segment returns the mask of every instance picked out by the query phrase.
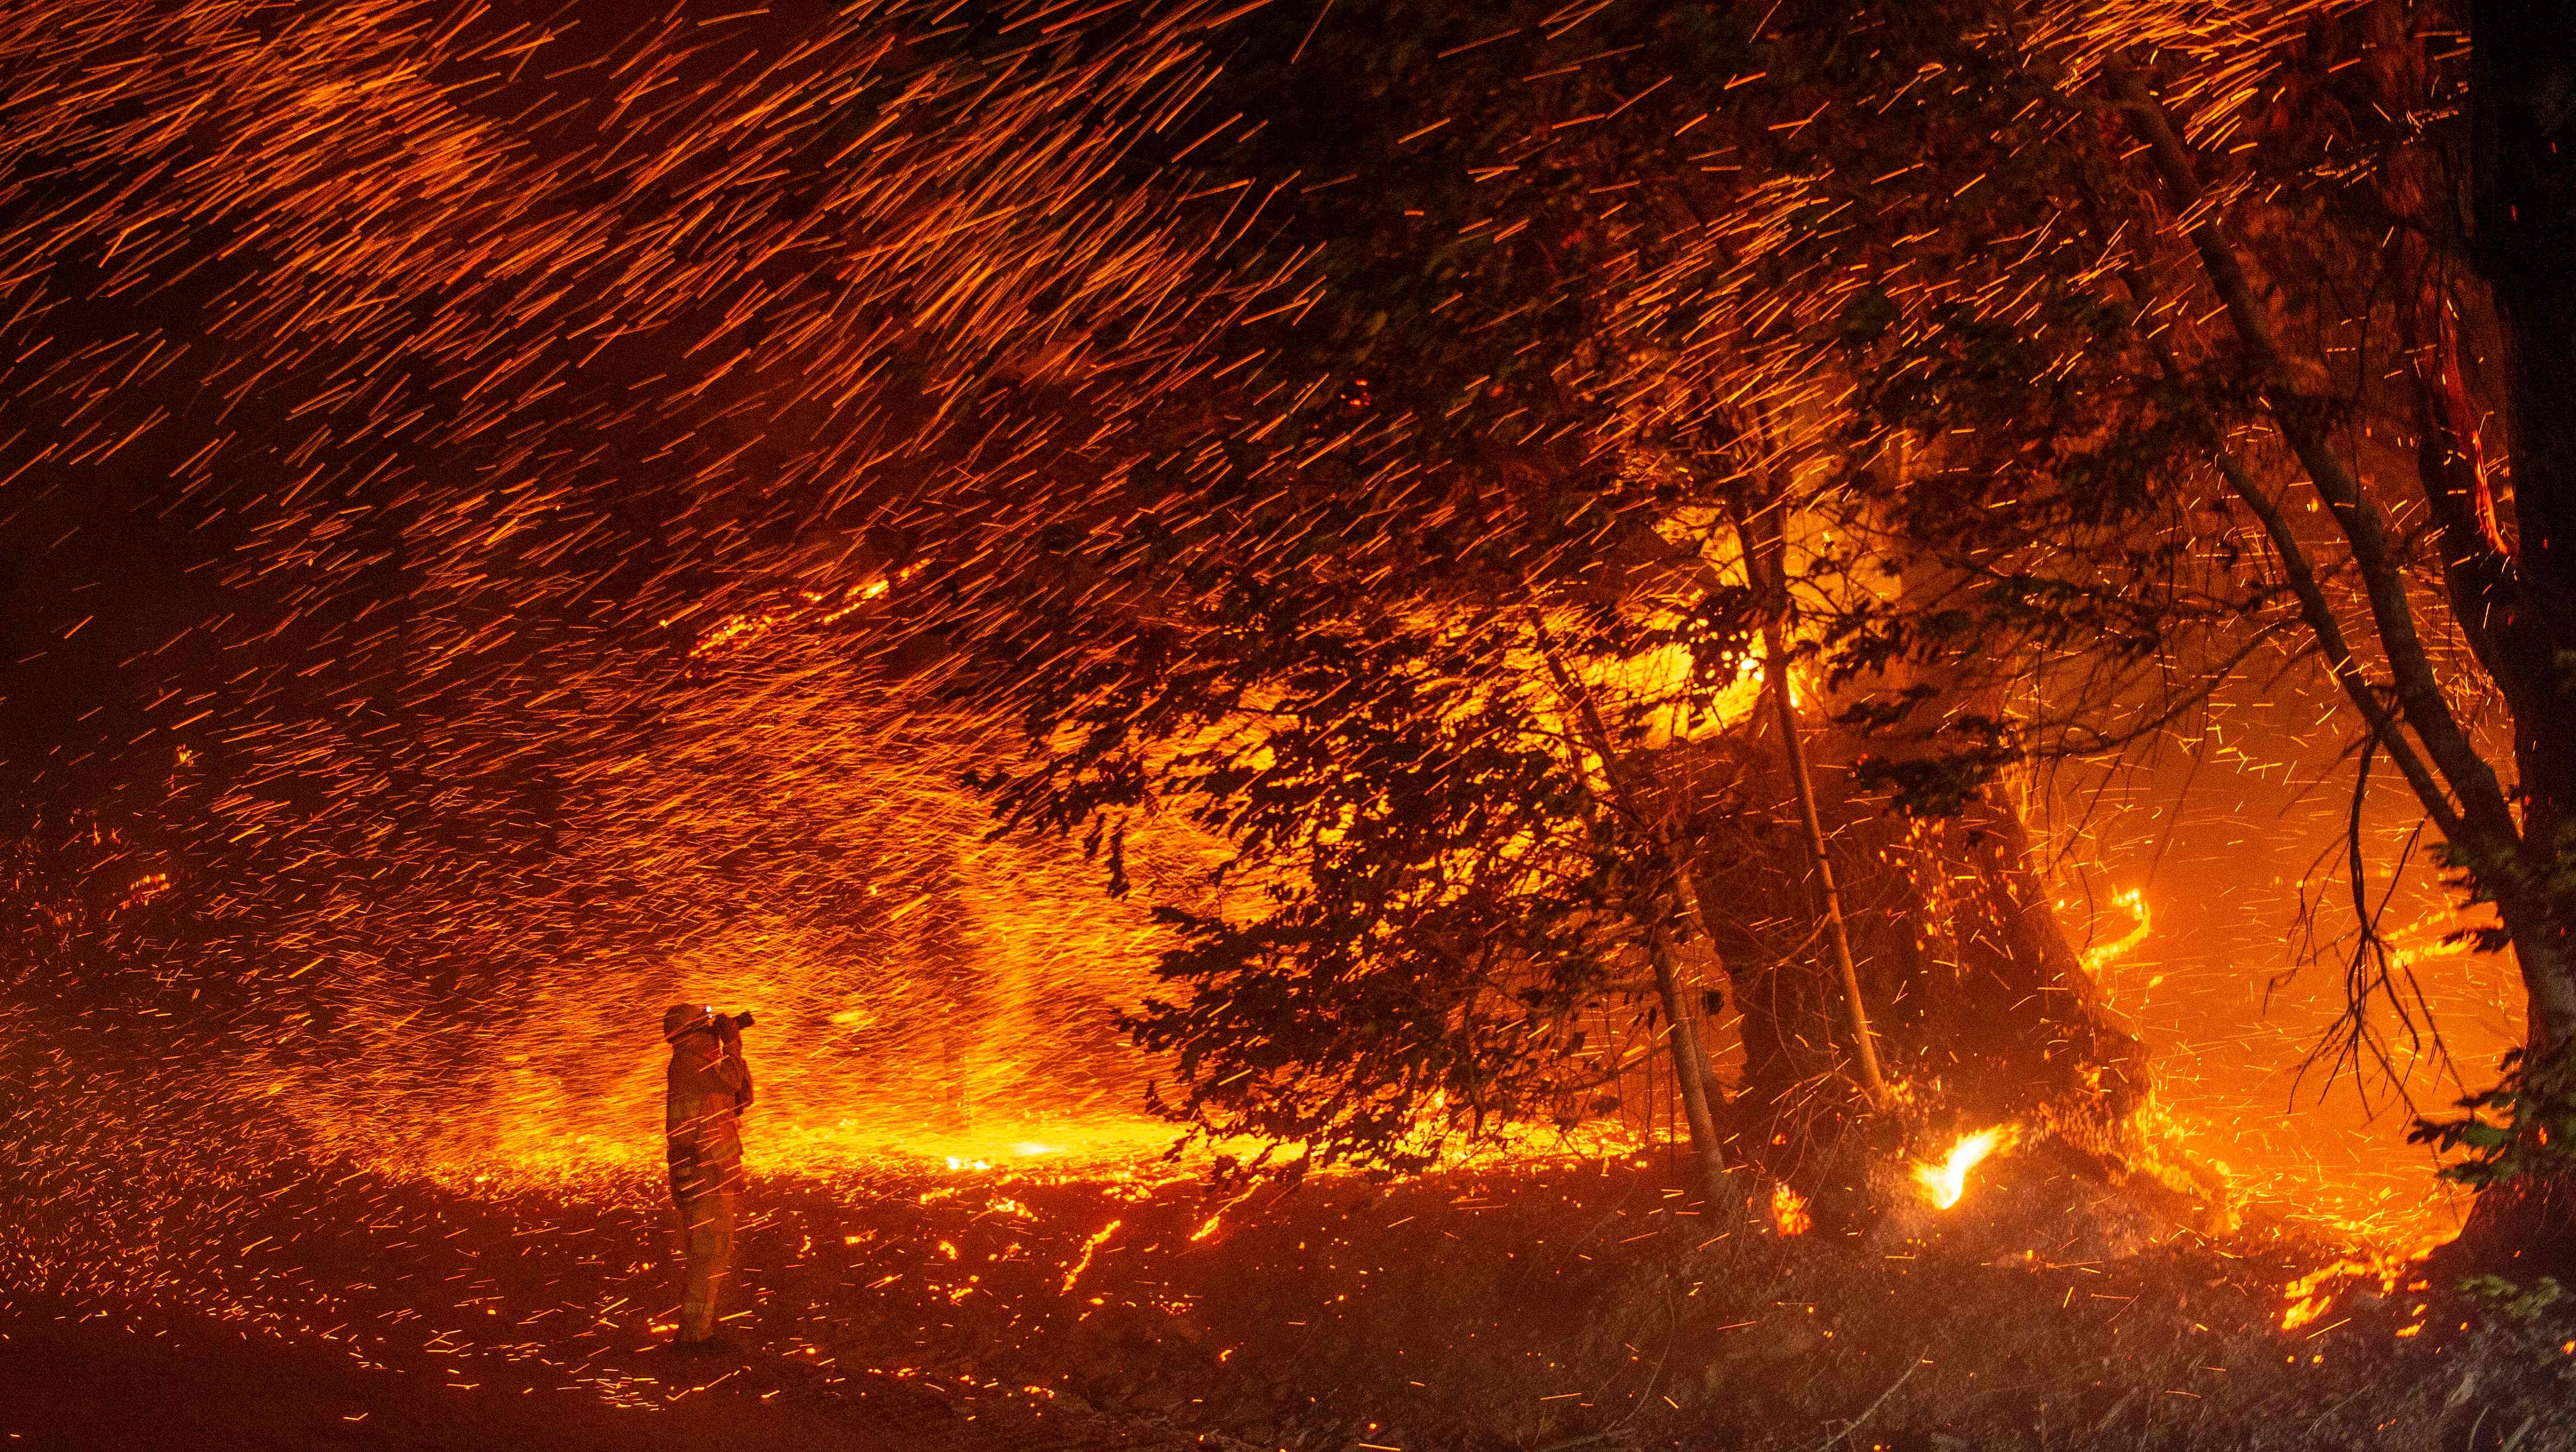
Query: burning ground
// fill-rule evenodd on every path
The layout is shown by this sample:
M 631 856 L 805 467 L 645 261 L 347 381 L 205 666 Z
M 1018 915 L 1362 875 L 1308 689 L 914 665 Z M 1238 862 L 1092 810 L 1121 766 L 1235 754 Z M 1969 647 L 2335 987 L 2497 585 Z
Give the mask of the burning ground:
M 2026 1161 L 1992 1160 L 1950 1210 L 1921 1209 L 1901 1236 L 1717 1236 L 1660 1153 L 1607 1160 L 1532 1159 L 1378 1186 L 1340 1178 L 1225 1192 L 1151 1159 L 1064 1160 L 1061 1150 L 992 1163 L 916 1161 L 758 1180 L 726 1359 L 678 1363 L 661 1346 L 676 1296 L 656 1184 L 641 1175 L 504 1191 L 392 1178 L 354 1166 L 246 1166 L 225 1188 L 150 1202 L 112 1185 L 23 1229 L 8 1251 L 14 1397 L 0 1430 L 31 1446 L 175 1445 L 186 1430 L 262 1428 L 282 1445 L 673 1445 L 715 1425 L 745 1445 L 1497 1449 L 1582 1446 L 2322 1448 L 2539 1447 L 2569 1436 L 2563 1334 L 2547 1309 L 2517 1319 L 2475 1300 L 2413 1288 L 2420 1268 L 2399 1255 L 2359 1256 L 2283 1219 L 2215 1239 L 2157 1224 Z M 171 1400 L 122 1434 L 99 1389 L 160 1384 Z
M 2479 306 L 2438 294 L 2411 371 L 2359 350 L 2395 324 L 2328 287 L 2398 235 L 2347 163 L 2458 117 L 2463 53 L 2435 7 L 2302 0 L 1918 5 L 1428 5 L 1196 0 L 707 4 L 45 0 L 0 17 L 0 786 L 0 1331 L 17 1440 L 590 1445 L 732 1427 L 769 1445 L 1369 1448 L 2559 1446 L 2568 1339 L 2549 1282 L 2471 1289 L 2399 1249 L 2459 1218 L 2400 1127 L 2526 1034 L 2518 978 L 2470 884 L 2428 870 L 2419 740 L 2507 756 L 2476 704 L 2477 610 L 2422 632 L 2446 679 L 2399 692 L 2320 641 L 2434 595 L 2452 552 L 2372 566 L 2298 488 L 2245 384 L 2187 219 L 2235 209 L 2289 330 L 2359 360 L 2357 469 L 2469 469 L 2481 549 L 2502 527 L 2456 373 Z M 673 1000 L 757 1010 L 753 1207 L 724 1362 L 670 1356 L 653 1022 Z M 2135 120 L 2165 117 L 2210 168 L 2212 207 L 2126 172 Z

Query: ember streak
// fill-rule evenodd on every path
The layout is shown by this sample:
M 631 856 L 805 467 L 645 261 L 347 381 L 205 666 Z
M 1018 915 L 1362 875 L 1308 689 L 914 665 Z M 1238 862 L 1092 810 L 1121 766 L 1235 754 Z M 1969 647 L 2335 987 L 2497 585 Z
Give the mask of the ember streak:
M 1224 548 L 1302 549 L 1315 520 L 1258 512 L 1315 468 L 1381 469 L 1409 549 L 1492 501 L 1440 504 L 1393 417 L 1401 380 L 1293 374 L 1286 329 L 1341 327 L 1328 301 L 1376 284 L 1293 222 L 1304 206 L 1389 207 L 1331 169 L 1263 168 L 1280 133 L 1227 98 L 1266 24 L 1334 54 L 1375 19 L 1349 0 L 541 5 L 529 0 L 29 0 L 0 21 L 0 747 L 8 879 L 0 978 L 0 1315 L 215 1324 L 473 1380 L 500 1365 L 627 1409 L 688 1395 L 633 1358 L 672 1321 L 654 1233 L 665 1002 L 757 1010 L 746 1253 L 759 1354 L 811 1369 L 799 1397 L 934 1383 L 941 1403 L 1052 1428 L 1075 1415 L 1065 1345 L 1200 1358 L 1142 1407 L 1180 1420 L 1255 1362 L 1284 1404 L 1330 1394 L 1289 1380 L 1323 1327 L 1404 1303 L 1387 1285 L 1446 1235 L 1525 1276 L 1494 1316 L 1634 1273 L 1718 1387 L 1737 1353 L 1696 1296 L 1720 1276 L 1806 1285 L 1777 1243 L 1857 1242 L 1891 1276 L 1944 1243 L 2042 1310 L 2098 1280 L 2142 1296 L 2145 1272 L 2092 1263 L 2179 1232 L 2033 1247 L 2002 1225 L 2069 1213 L 2045 1121 L 1947 1120 L 1870 1166 L 1905 1201 L 1884 1232 L 1844 1234 L 1825 1198 L 1737 1164 L 1752 1215 L 1724 1249 L 1671 1178 L 1688 1111 L 1666 1056 L 1676 1015 L 1630 984 L 1582 1008 L 1582 1114 L 1511 1125 L 1386 1186 L 1318 1165 L 1302 1200 L 1270 1178 L 1300 1147 L 1221 1137 L 1175 1146 L 1174 1059 L 1138 1050 L 1116 1016 L 1162 994 L 1176 908 L 1217 915 L 1268 893 L 1205 817 L 1142 810 L 1099 838 L 997 829 L 984 773 L 1030 761 L 1023 668 L 1082 674 L 1110 653 L 1078 639 L 978 654 L 1007 625 L 1113 604 L 1151 624 L 1181 604 L 1104 581 L 1116 562 L 1170 549 L 1172 578 L 1240 579 Z M 2288 659 L 2132 753 L 2083 755 L 2027 785 L 2027 810 L 2072 958 L 2156 1056 L 2146 1122 L 2209 1164 L 2272 1236 L 2227 1293 L 2264 1300 L 2250 1337 L 2403 1310 L 2381 1340 L 2431 1341 L 2418 1262 L 2461 1209 L 2394 1141 L 2387 1083 L 2429 1107 L 2521 1038 L 2518 982 L 2430 870 L 2392 879 L 2420 824 L 2393 796 L 2335 799 L 2349 737 L 2324 678 Z M 1404 145 L 1485 147 L 1447 185 L 1491 212 L 1438 242 L 1442 259 L 1512 239 L 1549 135 L 1642 125 L 1696 178 L 1739 169 L 1691 133 L 1759 68 L 1593 97 L 1592 4 L 1488 35 L 1390 36 L 1427 66 L 1529 52 L 1519 84 L 1591 98 L 1521 137 L 1426 118 Z M 1719 225 L 1637 205 L 1605 176 L 1555 238 L 1614 252 L 1621 328 L 1717 274 L 1729 325 L 1841 318 L 1859 282 L 1808 277 L 1818 174 Z M 2304 41 L 2360 0 L 2032 4 L 2033 45 L 2097 60 L 2116 44 L 2181 55 L 2194 140 L 2222 149 Z M 2449 1037 L 2408 1042 L 2378 1078 L 2303 1076 L 2345 986 L 2311 970 L 2348 830 L 2416 998 Z M 1595 388 L 1760 405 L 1811 444 L 1833 386 L 1686 342 Z M 1763 672 L 1746 654 L 1713 685 L 1688 643 L 1578 668 L 1586 689 L 1698 696 L 1667 738 L 1752 732 Z M 1519 1343 L 1511 1437 L 1594 1433 L 1596 1337 Z M 1540 303 L 1464 290 L 1401 327 L 1511 339 Z M 1838 1333 L 1784 1289 L 1744 1325 L 1802 1355 Z M 1691 1397 L 1633 1346 L 1605 1364 L 1626 1408 Z M 1740 49 L 1763 36 L 1763 5 L 1671 8 Z M 1708 991 L 1718 1079 L 1743 1070 L 1742 1000 Z M 1463 414 L 1508 475 L 1529 421 Z M 1249 697 L 1156 745 L 1177 752 L 1264 713 Z M 1824 668 L 1800 665 L 1785 717 L 1832 705 Z M 1834 519 L 1798 515 L 1800 566 L 1828 557 Z M 1394 1436 L 1318 1410 L 1294 1435 Z M 1430 1096 L 1391 1118 L 1446 1126 L 1470 1109 Z M 1457 410 L 1518 400 L 1480 376 Z M 1890 1103 L 1937 1111 L 1929 1075 Z

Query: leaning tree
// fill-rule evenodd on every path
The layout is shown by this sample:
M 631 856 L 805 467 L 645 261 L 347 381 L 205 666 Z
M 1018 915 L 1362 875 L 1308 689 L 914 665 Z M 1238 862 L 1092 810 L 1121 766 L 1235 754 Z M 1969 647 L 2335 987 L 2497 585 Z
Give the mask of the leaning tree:
M 1028 714 L 1037 758 L 980 774 L 1011 823 L 1088 832 L 1117 872 L 1125 831 L 1167 807 L 1233 841 L 1232 898 L 1174 918 L 1190 940 L 1164 967 L 1180 992 L 1133 1017 L 1141 1040 L 1176 1054 L 1176 1113 L 1209 1130 L 1251 1130 L 1368 1163 L 1418 1161 L 1443 1133 L 1576 1114 L 1619 1066 L 1586 1017 L 1624 997 L 1670 1054 L 1704 1168 L 1717 1170 L 1729 1138 L 1810 1189 L 1840 1190 L 1884 1130 L 1936 1120 L 2025 1118 L 2109 1176 L 2155 1162 L 2128 1129 L 2149 1088 L 2138 1045 L 2106 1012 L 2048 907 L 2013 803 L 1990 779 L 2036 738 L 1998 702 L 2015 664 L 2076 639 L 2112 644 L 2085 701 L 2112 702 L 2168 641 L 2135 627 L 2147 611 L 2204 623 L 2186 591 L 2137 591 L 2180 552 L 2162 500 L 2142 490 L 2059 522 L 2094 545 L 2081 572 L 2038 550 L 1994 601 L 1993 562 L 1908 525 L 1901 494 L 1928 467 L 1853 408 L 1886 304 L 1826 270 L 1919 242 L 1893 214 L 1856 226 L 1833 178 L 1859 179 L 1913 114 L 1871 128 L 1804 126 L 1821 107 L 1891 92 L 1959 39 L 1907 28 L 1863 55 L 1837 13 L 1688 7 L 1633 14 L 1527 11 L 1403 16 L 1402 40 L 1262 15 L 1155 177 L 1261 219 L 1256 246 L 1233 261 L 1263 276 L 1303 267 L 1304 285 L 1230 329 L 1207 378 L 1154 403 L 1151 441 L 1099 471 L 1114 487 L 952 576 L 981 680 Z M 2094 359 L 2056 378 L 2055 430 L 2089 410 L 2107 432 L 2143 429 L 2127 374 Z M 1982 753 L 1867 737 L 1891 698 L 1985 730 Z M 1698 1049 L 1705 1000 L 1722 991 L 1741 1015 L 1746 1071 L 1730 1097 Z M 1963 133 L 1995 99 L 1991 81 L 1931 93 Z

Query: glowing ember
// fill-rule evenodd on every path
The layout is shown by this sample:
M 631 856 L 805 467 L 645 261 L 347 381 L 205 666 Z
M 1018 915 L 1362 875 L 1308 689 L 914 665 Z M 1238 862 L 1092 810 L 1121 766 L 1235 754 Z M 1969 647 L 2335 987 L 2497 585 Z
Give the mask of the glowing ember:
M 1078 1258 L 1068 1270 L 1060 1287 L 1063 1293 L 1069 1294 L 1078 1280 L 1089 1267 L 1098 1248 L 1119 1229 L 1123 1221 L 1113 1219 L 1086 1240 Z
M 1956 1205 L 1964 1196 L 1967 1178 L 1971 1170 L 1997 1150 L 2009 1148 L 2019 1137 L 2011 1126 L 1999 1126 L 1963 1136 L 1951 1149 L 1945 1161 L 1941 1165 L 1918 1164 L 1914 1171 L 1915 1178 L 1935 1207 L 1946 1210 Z
M 1771 1213 L 1777 1233 L 1784 1237 L 1797 1236 L 1807 1231 L 1813 1223 L 1805 1198 L 1785 1182 L 1775 1182 L 1771 1195 Z
M 1053 837 L 999 836 L 963 770 L 1018 758 L 1019 714 L 962 707 L 987 638 L 1082 674 L 1179 599 L 1125 558 L 1199 570 L 1402 570 L 1419 549 L 1518 550 L 1526 489 L 1483 495 L 1491 456 L 1554 496 L 1552 451 L 1623 471 L 1693 415 L 1761 403 L 1791 474 L 1852 435 L 1854 377 L 1794 340 L 1892 308 L 1890 351 L 1930 348 L 1929 309 L 1991 313 L 2039 347 L 2062 227 L 1961 280 L 1805 251 L 1852 192 L 1842 176 L 1676 165 L 1681 193 L 1542 183 L 1452 243 L 1622 259 L 1516 296 L 1504 261 L 1398 332 L 1469 331 L 1576 307 L 1603 341 L 1524 365 L 1547 389 L 1619 397 L 1595 435 L 1541 435 L 1501 382 L 1454 422 L 1352 401 L 1255 323 L 1355 260 L 1278 209 L 1325 185 L 1221 123 L 1237 6 L 1017 6 L 705 7 L 598 41 L 435 0 L 421 7 L 178 5 L 188 44 L 162 46 L 156 6 L 21 7 L 11 196 L 0 296 L 19 411 L 0 449 L 25 564 L 22 603 L 78 586 L 14 628 L 60 654 L 62 683 L 132 668 L 96 712 L 11 709 L 62 736 L 12 738 L 26 935 L 9 967 L 6 1137 L 43 1145 L 15 1209 L 111 1186 L 115 1205 L 0 1237 L 0 1293 L 191 1300 L 247 1322 L 410 1330 L 392 1266 L 527 1345 L 597 1332 L 631 1346 L 661 1291 L 629 1212 L 660 1197 L 661 1003 L 758 1008 L 748 1158 L 765 1223 L 792 1190 L 852 1255 L 813 1274 L 923 1308 L 995 1299 L 998 1281 L 1133 1301 L 1148 1251 L 1202 1245 L 1250 1261 L 1252 1210 L 1203 1203 L 1204 1163 L 1163 1159 L 1178 1130 L 1139 1108 L 1159 1065 L 1111 1027 L 1177 939 L 1152 908 L 1230 913 L 1212 870 L 1235 850 L 1176 811 L 1121 846 L 1139 891 L 1109 900 L 1096 862 Z M 2143 871 L 2126 842 L 2154 837 L 2167 931 L 2261 945 L 2219 915 L 2310 845 L 2271 834 L 2336 746 L 2267 730 L 2244 741 L 2234 814 L 2154 808 L 2220 838 L 2056 829 L 2043 791 L 2031 861 Z M 1568 1137 L 1541 1118 L 1511 1157 L 1652 1149 L 1671 1091 L 1650 1053 L 1673 1024 L 1624 994 L 1506 1031 L 1580 1051 L 1618 1111 Z M 2230 960 L 2156 1018 L 2161 1085 L 2231 1106 L 2301 1053 L 2334 997 L 2254 1030 Z M 1620 636 L 1669 641 L 1598 684 L 1677 708 L 1638 753 L 1748 730 L 1764 667 L 1748 657 L 1730 687 L 1677 615 Z M 580 1256 L 522 1321 L 448 1253 L 443 1196 Z M 2393 968 L 2444 957 L 2450 1021 L 2512 1026 L 2510 972 L 2427 887 L 2419 925 L 2390 934 Z M 2354 1213 L 2395 1218 L 2385 1126 L 2231 1128 L 2226 1150 L 2308 1175 L 2320 1139 L 2345 1149 Z M 1477 177 L 1480 198 L 1555 172 L 1518 151 L 1556 119 L 1537 114 L 1423 170 Z M 2180 57 L 2199 6 L 2030 7 Z M 2223 60 L 2192 80 L 2213 157 L 2266 74 Z M 2292 1286 L 2286 1324 L 2316 1321 L 2352 1285 L 2413 1276 L 2355 1260 Z M 1645 510 L 1662 476 L 1624 474 L 1599 539 L 1704 530 Z M 1638 121 L 1735 151 L 1654 111 L 1692 87 L 1561 120 L 1570 146 Z M 1964 934 L 1981 921 L 1930 830 L 1901 844 Z M 1908 1169 L 1945 1210 L 2008 1127 Z M 167 522 L 118 573 L 71 501 L 97 488 L 99 520 Z M 2147 904 L 2124 891 L 2082 966 L 2104 971 L 2148 937 Z M 1794 706 L 1834 709 L 1832 661 L 1813 638 L 1781 682 Z M 1975 459 L 1926 425 L 1914 476 L 1890 437 L 1891 487 Z M 2180 292 L 2138 301 L 2200 366 Z M 1807 1200 L 1775 1183 L 1768 1212 L 1781 1237 L 1814 1228 Z M 1028 590 L 1066 606 L 1030 643 L 1008 629 Z M 1012 50 L 927 39 L 986 10 Z M 1610 50 L 1568 9 L 1563 61 Z M 1374 685 L 1313 715 L 1373 721 Z M 61 783 L 82 759 L 125 808 Z M 1291 565 L 1337 521 L 1350 543 Z M 2408 812 L 2352 825 L 2397 840 Z M 2092 277 L 2129 267 L 2109 240 Z
M 2379 1295 L 2392 1295 L 2403 1285 L 2406 1289 L 2421 1290 L 2429 1284 L 2413 1274 L 2428 1255 L 2451 1238 L 2446 1234 L 2421 1235 L 2399 1253 L 2365 1250 L 2352 1257 L 2343 1258 L 2292 1281 L 2283 1291 L 2286 1306 L 2280 1323 L 2284 1330 L 2295 1330 L 2318 1321 L 2335 1304 L 2336 1296 L 2353 1283 L 2376 1280 Z M 2424 1306 L 2415 1306 L 2416 1322 L 2394 1333 L 2403 1338 L 2421 1333 Z
M 2129 889 L 2116 893 L 2112 904 L 2133 919 L 2130 930 L 2117 939 L 2093 947 L 2082 955 L 2083 966 L 2088 973 L 2096 973 L 2114 963 L 2147 938 L 2152 930 L 2152 915 L 2140 889 Z

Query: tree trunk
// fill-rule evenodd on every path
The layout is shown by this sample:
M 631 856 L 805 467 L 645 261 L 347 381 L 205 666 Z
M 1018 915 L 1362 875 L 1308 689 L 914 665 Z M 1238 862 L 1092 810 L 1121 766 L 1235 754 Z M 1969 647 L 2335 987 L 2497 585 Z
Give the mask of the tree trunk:
M 1557 656 L 1542 626 L 1538 631 L 1542 657 L 1561 695 L 1572 708 L 1585 742 L 1599 759 L 1611 801 L 1628 828 L 1653 840 L 1660 866 L 1648 896 L 1629 910 L 1644 931 L 1677 1082 L 1682 1098 L 1711 1221 L 1731 1227 L 1742 1215 L 1743 1199 L 1732 1187 L 1727 1157 L 1710 1099 L 1715 1086 L 1691 1016 L 1686 1011 L 1671 938 L 1675 926 L 1689 927 L 1700 918 L 1699 904 L 1664 813 L 1636 789 L 1590 695 Z
M 2504 698 L 2513 724 L 2518 782 L 2511 796 L 2451 703 L 2415 620 L 2404 545 L 2383 505 L 2331 436 L 2329 404 L 2301 390 L 2218 211 L 2205 207 L 2195 159 L 2144 79 L 2112 56 L 2105 71 L 2224 307 L 2267 409 L 2349 547 L 2390 678 L 2384 692 L 2353 659 L 2282 516 L 2215 439 L 2212 448 L 2235 490 L 2271 534 L 2333 673 L 2448 843 L 2498 903 L 2527 990 L 2526 1097 L 2514 1119 L 2536 1142 L 2540 1117 L 2566 1103 L 2567 1047 L 2576 1033 L 2575 896 L 2563 884 L 2570 808 L 2576 808 L 2576 731 L 2565 725 L 2576 700 L 2564 662 L 2576 633 L 2576 293 L 2576 104 L 2576 37 L 2556 0 L 2473 0 L 2472 184 L 2478 257 L 2491 282 L 2505 350 L 2517 538 L 2509 544 L 2483 519 L 2468 438 L 2426 439 L 2421 485 L 2443 559 L 2453 615 Z M 2453 1256 L 2529 1267 L 2542 1254 L 2576 1266 L 2576 1180 L 2562 1172 L 2485 1191 Z M 2449 407 L 2438 326 L 2446 299 L 2413 274 L 2400 319 L 2433 354 L 2415 360 L 2428 434 L 2460 429 L 2466 410 Z M 2407 178 L 2391 176 L 2387 195 L 2402 192 Z
M 2506 412 L 2516 534 L 2512 603 L 2494 632 L 2524 647 L 2499 651 L 2498 683 L 2511 705 L 2523 819 L 2517 860 L 2480 871 L 2493 887 L 2527 993 L 2524 1091 L 2546 1109 L 2576 1101 L 2576 940 L 2576 895 L 2567 882 L 2576 826 L 2576 695 L 2563 660 L 2576 641 L 2576 260 L 2576 30 L 2559 0 L 2471 0 L 2474 255 L 2490 286 L 2505 345 Z M 2576 1274 L 2576 1171 L 2559 1170 L 2500 1181 L 2483 1190 L 2453 1254 L 2456 1262 L 2527 1276 Z
M 2552 624 L 2564 626 L 2567 601 L 2576 597 L 2576 91 L 2576 29 L 2562 0 L 2472 0 L 2472 167 L 2477 258 L 2491 286 L 2507 347 L 2505 360 L 2521 573 L 2550 596 Z M 2539 764 L 2553 800 L 2566 802 L 2576 761 Z
M 1771 598 L 1763 629 L 1765 691 L 1775 708 L 1783 760 L 1798 805 L 1810 877 L 1819 906 L 1814 914 L 1834 961 L 1861 1089 L 1873 1109 L 1886 1109 L 1890 1096 L 1881 1069 L 1876 1040 L 1851 948 L 1841 898 L 1816 802 L 1815 792 L 1789 678 L 1790 666 L 1784 638 L 1790 603 L 1786 580 L 1785 546 L 1778 525 L 1780 503 L 1764 511 L 1773 524 L 1758 540 L 1754 531 L 1739 524 L 1739 538 L 1758 587 Z
M 2576 840 L 2576 694 L 2563 658 L 2576 643 L 2576 30 L 2559 0 L 2475 0 L 2470 7 L 2473 51 L 2472 137 L 2476 254 L 2491 286 L 2503 337 L 2517 543 L 2513 563 L 2520 585 L 2511 624 L 2542 647 L 2524 652 L 2523 679 L 2499 682 L 2514 700 L 2517 783 L 2524 800 L 2525 884 L 2507 916 L 2530 995 L 2530 1048 L 2537 1057 L 2560 1058 L 2576 1035 L 2576 972 L 2570 890 L 2558 883 Z
M 1666 1019 L 1670 1051 L 1711 1220 L 1733 1221 L 1741 1198 L 1731 1185 L 1720 1131 L 1709 1097 L 1712 1088 L 1694 1020 L 1685 1011 L 1668 931 L 1658 923 L 1648 928 L 1648 945 L 1659 997 Z
M 2544 1275 L 2566 1280 L 2576 1277 L 2576 1169 L 2518 1174 L 2482 1187 L 2459 1237 L 2442 1251 L 2441 1260 L 2452 1270 L 2493 1272 L 2526 1282 Z M 2576 963 L 2569 962 L 2565 930 L 2533 892 L 2499 894 L 2499 912 L 2512 939 L 2528 1002 L 2523 1094 L 2545 1107 L 2576 1102 L 2576 1085 L 2569 1072 L 2566 984 L 2576 980 Z M 2524 1108 L 2516 1113 L 2517 1127 L 2525 1134 L 2537 1136 L 2536 1114 Z
M 1765 1173 L 1796 1186 L 1823 1227 L 1862 1228 L 1883 1212 L 1869 1172 L 1908 1148 L 1899 1137 L 1910 1129 L 1916 1157 L 1937 1158 L 1956 1135 L 2010 1123 L 2023 1131 L 2026 1150 L 2092 1182 L 2121 1188 L 2152 1213 L 2208 1227 L 2224 1221 L 2224 1183 L 2136 1125 L 2153 1085 L 2144 1045 L 2120 1023 L 2061 926 L 2017 809 L 1998 786 L 1950 820 L 1911 820 L 1848 785 L 1859 742 L 1811 724 L 1804 736 L 1818 756 L 1813 803 L 1839 879 L 1856 976 L 1869 1001 L 1882 1007 L 1872 1024 L 1887 1076 L 1907 1086 L 1902 1115 L 1860 1116 L 1839 1071 L 1848 1019 L 1804 890 L 1805 830 L 1784 757 L 1769 741 L 1728 735 L 1672 748 L 1661 763 L 1664 783 L 1690 778 L 1685 849 L 1710 906 L 1708 926 L 1741 1012 L 1742 1079 L 1721 1127 Z

